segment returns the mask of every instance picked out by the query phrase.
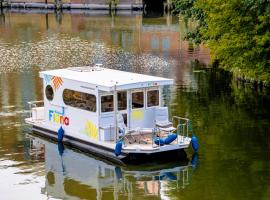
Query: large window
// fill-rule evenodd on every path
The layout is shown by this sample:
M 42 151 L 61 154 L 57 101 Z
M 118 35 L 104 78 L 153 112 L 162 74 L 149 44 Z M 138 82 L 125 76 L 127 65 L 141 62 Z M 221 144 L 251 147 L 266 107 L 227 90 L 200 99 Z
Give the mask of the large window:
M 52 101 L 54 96 L 54 92 L 52 87 L 50 86 L 52 85 L 47 85 L 45 89 L 45 93 L 46 97 L 49 101 Z
M 118 110 L 126 110 L 127 108 L 127 92 L 125 91 L 121 92 L 119 92 L 117 93 L 118 97 L 117 95 L 118 103 Z
M 147 92 L 147 107 L 158 106 L 159 104 L 159 90 L 151 90 Z
M 96 96 L 92 94 L 89 94 L 72 90 L 66 89 L 63 92 L 63 100 L 65 104 L 73 107 L 89 111 L 96 112 Z
M 135 92 L 133 93 L 132 94 L 132 108 L 134 109 L 139 108 L 143 108 L 144 106 L 144 93 L 142 92 Z
M 112 112 L 114 110 L 114 106 L 113 95 L 108 95 L 106 96 L 101 96 L 101 112 Z

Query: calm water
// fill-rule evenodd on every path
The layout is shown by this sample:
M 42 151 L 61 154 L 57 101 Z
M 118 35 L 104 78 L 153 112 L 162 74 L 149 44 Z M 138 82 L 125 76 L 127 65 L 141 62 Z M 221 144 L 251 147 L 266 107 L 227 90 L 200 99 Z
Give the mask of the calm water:
M 146 199 L 270 199 L 270 113 L 270 96 L 268 90 L 253 90 L 235 83 L 228 74 L 208 69 L 209 54 L 206 48 L 194 46 L 180 39 L 190 25 L 171 16 L 143 16 L 139 14 L 120 14 L 112 17 L 106 14 L 78 13 L 57 15 L 52 14 L 29 14 L 4 12 L 0 16 L 0 199 Z M 151 163 L 147 165 L 120 167 L 99 159 L 78 152 L 30 135 L 29 127 L 23 122 L 28 113 L 27 101 L 42 99 L 42 85 L 37 73 L 41 70 L 73 66 L 89 65 L 94 63 L 102 63 L 107 67 L 174 78 L 176 87 L 168 89 L 168 93 L 164 98 L 170 109 L 170 113 L 187 117 L 192 119 L 195 132 L 200 142 L 199 156 L 192 158 L 192 150 L 187 151 L 189 160 L 162 164 Z

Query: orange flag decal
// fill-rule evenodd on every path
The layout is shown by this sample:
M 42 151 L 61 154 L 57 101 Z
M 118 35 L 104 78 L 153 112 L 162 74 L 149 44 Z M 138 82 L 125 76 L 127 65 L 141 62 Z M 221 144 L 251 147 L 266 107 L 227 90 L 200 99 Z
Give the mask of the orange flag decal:
M 60 77 L 53 76 L 52 79 L 53 86 L 56 91 L 61 85 L 62 85 L 63 81 Z

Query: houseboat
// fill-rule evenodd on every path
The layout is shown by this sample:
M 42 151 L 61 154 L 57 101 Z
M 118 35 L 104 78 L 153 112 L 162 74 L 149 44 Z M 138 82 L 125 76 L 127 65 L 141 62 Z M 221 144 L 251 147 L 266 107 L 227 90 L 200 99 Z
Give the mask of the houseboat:
M 169 158 L 189 147 L 191 142 L 194 149 L 198 150 L 197 138 L 189 136 L 190 128 L 190 119 L 174 116 L 170 122 L 167 107 L 162 106 L 162 97 L 163 87 L 174 84 L 172 79 L 158 77 L 104 68 L 97 64 L 93 66 L 81 67 L 73 67 L 40 72 L 39 74 L 43 81 L 43 91 L 44 97 L 43 101 L 39 101 L 29 102 L 30 110 L 30 117 L 26 118 L 26 122 L 32 125 L 32 131 L 38 134 L 55 140 L 83 151 L 89 152 L 114 162 L 123 163 L 133 160 L 153 158 L 157 159 L 162 158 Z

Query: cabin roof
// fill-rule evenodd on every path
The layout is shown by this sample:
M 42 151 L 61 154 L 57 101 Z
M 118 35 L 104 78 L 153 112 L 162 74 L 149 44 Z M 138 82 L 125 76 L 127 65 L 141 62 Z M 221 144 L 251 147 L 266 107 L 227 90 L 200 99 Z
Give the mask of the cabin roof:
M 40 75 L 43 79 L 45 75 L 60 77 L 64 79 L 75 80 L 73 81 L 83 82 L 98 88 L 100 90 L 106 91 L 123 90 L 131 89 L 148 87 L 165 85 L 169 85 L 173 84 L 173 80 L 171 79 L 135 73 L 122 71 L 99 67 L 73 67 L 75 68 L 55 69 L 57 70 L 44 71 L 40 72 Z

